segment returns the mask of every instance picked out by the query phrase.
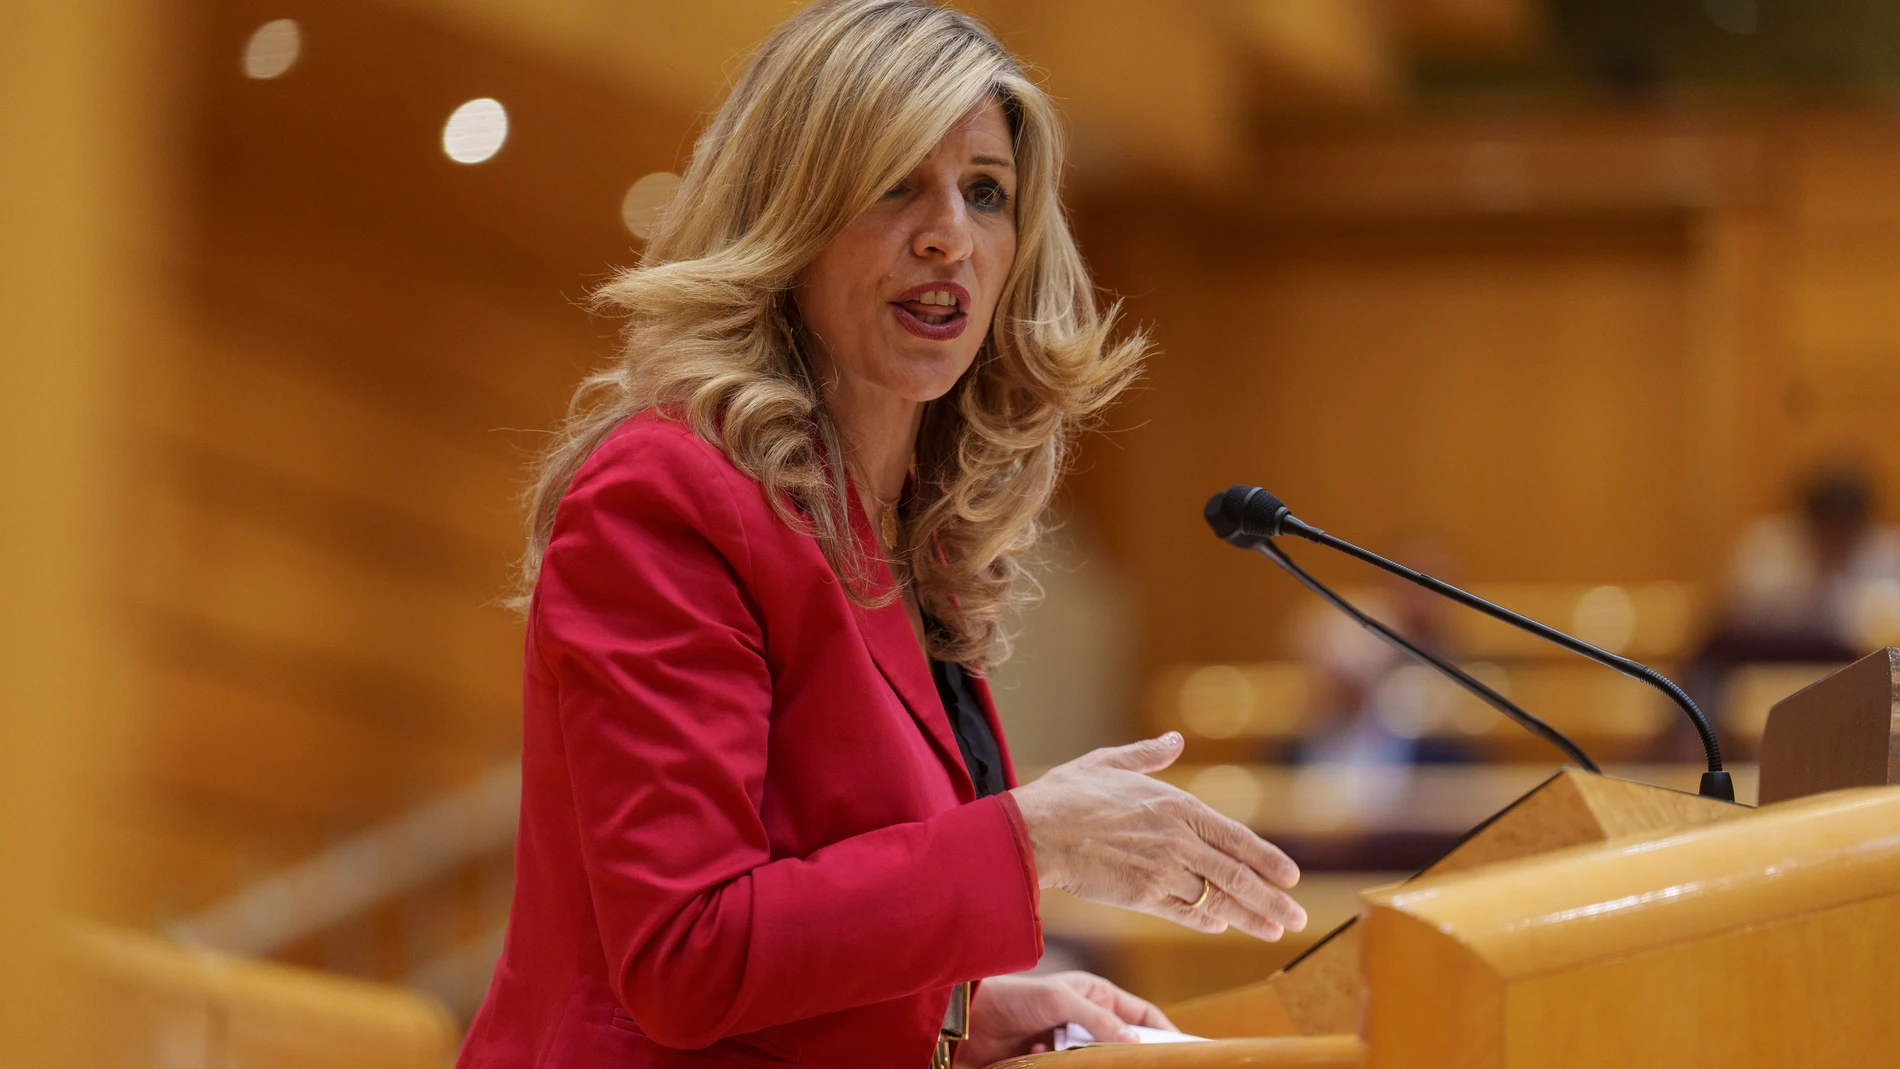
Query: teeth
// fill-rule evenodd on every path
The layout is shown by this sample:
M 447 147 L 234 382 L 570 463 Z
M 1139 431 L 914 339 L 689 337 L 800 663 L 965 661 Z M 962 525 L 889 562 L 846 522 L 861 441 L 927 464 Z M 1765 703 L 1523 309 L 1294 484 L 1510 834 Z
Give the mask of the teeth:
M 957 299 L 948 291 L 929 291 L 914 298 L 921 304 L 954 307 Z

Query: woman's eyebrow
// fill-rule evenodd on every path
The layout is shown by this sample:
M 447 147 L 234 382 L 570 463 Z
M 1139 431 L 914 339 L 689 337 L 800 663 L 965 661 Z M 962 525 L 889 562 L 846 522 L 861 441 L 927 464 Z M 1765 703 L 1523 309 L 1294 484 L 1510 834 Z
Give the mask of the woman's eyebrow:
M 970 165 L 985 165 L 1001 167 L 1014 170 L 1013 160 L 1006 158 L 991 156 L 975 156 L 970 159 Z

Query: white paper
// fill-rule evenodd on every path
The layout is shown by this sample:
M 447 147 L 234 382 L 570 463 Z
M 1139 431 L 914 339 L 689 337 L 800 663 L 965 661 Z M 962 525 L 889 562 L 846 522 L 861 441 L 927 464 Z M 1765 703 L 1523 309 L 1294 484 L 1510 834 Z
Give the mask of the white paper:
M 1072 1022 L 1058 1027 L 1054 1031 L 1054 1049 L 1058 1051 L 1076 1048 L 1099 1043 L 1084 1026 Z M 1135 1025 L 1130 1025 L 1136 1036 L 1134 1043 L 1173 1043 L 1210 1041 L 1204 1038 L 1161 1029 Z

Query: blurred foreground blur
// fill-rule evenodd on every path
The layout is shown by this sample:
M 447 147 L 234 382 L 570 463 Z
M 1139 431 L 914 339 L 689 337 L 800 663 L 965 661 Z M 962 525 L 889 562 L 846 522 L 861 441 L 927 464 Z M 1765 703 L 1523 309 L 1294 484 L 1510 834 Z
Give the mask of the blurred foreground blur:
M 1413 868 L 1556 766 L 1553 751 L 1322 616 L 1270 563 L 1217 544 L 1198 516 L 1207 494 L 1237 481 L 1269 486 L 1310 522 L 1451 576 L 1528 614 L 1696 681 L 1734 759 L 1746 763 L 1769 705 L 1848 656 L 1900 639 L 1893 524 L 1900 501 L 1900 201 L 1899 8 L 1837 3 L 1341 0 L 1337 3 L 983 0 L 969 4 L 1047 76 L 1075 135 L 1070 202 L 1098 280 L 1162 346 L 1143 385 L 1084 447 L 1018 657 L 999 672 L 999 698 L 1025 769 L 1173 726 L 1191 739 L 1174 779 L 1285 845 L 1304 863 L 1316 935 L 1381 873 Z M 410 988 L 464 1021 L 484 991 L 510 896 L 520 649 L 518 620 L 498 605 L 518 549 L 521 467 L 580 375 L 612 351 L 615 327 L 579 310 L 588 288 L 628 262 L 744 50 L 794 7 L 784 0 L 549 4 L 518 0 L 74 0 L 7 6 L 0 18 L 6 164 L 0 171 L 0 393 L 7 609 L 0 662 L 0 1030 L 30 1064 L 52 1060 L 97 991 L 59 980 L 74 917 L 122 978 L 187 946 Z M 1292 552 L 1639 779 L 1692 784 L 1683 727 L 1651 692 L 1448 607 L 1429 606 L 1310 546 Z M 1085 962 L 1158 1002 L 1258 978 L 1300 947 L 1196 935 L 1049 897 L 1051 957 Z M 209 1040 L 180 1025 L 163 1049 L 125 1047 L 119 1064 L 203 1065 Z M 429 1004 L 394 997 L 403 1021 L 452 1034 Z M 300 1005 L 302 973 L 271 973 L 262 988 Z M 386 989 L 341 987 L 337 1007 Z

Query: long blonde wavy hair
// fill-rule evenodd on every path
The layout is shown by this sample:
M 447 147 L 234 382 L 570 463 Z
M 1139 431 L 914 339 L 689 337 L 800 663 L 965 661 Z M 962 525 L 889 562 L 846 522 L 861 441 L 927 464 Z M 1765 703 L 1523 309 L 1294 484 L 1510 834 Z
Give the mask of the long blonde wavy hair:
M 961 117 L 989 100 L 1000 103 L 1011 125 L 1017 169 L 1017 251 L 989 332 L 971 368 L 946 395 L 926 405 L 916 449 L 916 476 L 891 570 L 914 584 L 922 609 L 942 625 L 928 637 L 931 656 L 973 664 L 992 663 L 1007 654 L 1006 622 L 1025 590 L 1023 557 L 1034 545 L 1072 441 L 1134 376 L 1148 343 L 1141 335 L 1110 343 L 1115 309 L 1101 310 L 1060 206 L 1061 139 L 1052 104 L 995 37 L 976 20 L 925 0 L 834 0 L 801 10 L 763 41 L 694 150 L 692 159 L 638 266 L 623 270 L 594 293 L 596 307 L 626 315 L 619 358 L 579 386 L 565 422 L 540 458 L 530 495 L 528 547 L 522 561 L 523 590 L 531 593 L 562 497 L 580 465 L 614 428 L 645 409 L 682 421 L 760 484 L 782 520 L 812 535 L 854 601 L 882 605 L 894 597 L 850 528 L 846 456 L 812 367 L 792 294 L 796 278 L 839 231 L 912 170 Z

